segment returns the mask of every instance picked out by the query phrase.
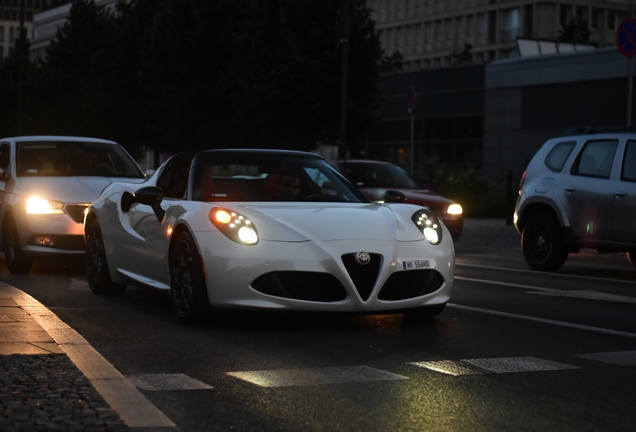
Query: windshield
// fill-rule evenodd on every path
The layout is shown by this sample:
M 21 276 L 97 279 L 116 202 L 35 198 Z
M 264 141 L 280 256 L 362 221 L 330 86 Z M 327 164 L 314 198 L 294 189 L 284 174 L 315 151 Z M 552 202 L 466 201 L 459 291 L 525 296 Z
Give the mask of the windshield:
M 125 177 L 143 178 L 144 174 L 138 166 L 124 149 L 118 145 L 105 143 L 58 141 L 44 141 L 40 142 L 29 142 L 19 143 L 17 151 L 17 176 L 52 176 L 56 177 L 89 176 Z
M 325 160 L 311 157 L 296 157 L 285 155 L 273 155 L 265 153 L 210 153 L 200 154 L 194 161 L 192 178 L 192 200 L 209 201 L 318 201 L 349 202 L 369 202 L 365 197 Z
M 426 189 L 408 173 L 400 167 L 396 165 L 384 164 L 362 163 L 349 163 L 345 165 L 345 172 L 350 181 L 359 187 L 388 188 L 405 188 Z

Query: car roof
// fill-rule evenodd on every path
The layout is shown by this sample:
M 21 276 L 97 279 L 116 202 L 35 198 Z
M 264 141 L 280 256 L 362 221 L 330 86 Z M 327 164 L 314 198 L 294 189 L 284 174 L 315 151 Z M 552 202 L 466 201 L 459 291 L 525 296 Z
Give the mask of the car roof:
M 32 136 L 21 136 L 9 137 L 1 139 L 0 141 L 26 142 L 37 141 L 54 141 L 61 142 L 59 141 L 78 142 L 90 142 L 110 144 L 117 144 L 115 141 L 103 139 L 87 137 L 73 136 L 42 135 L 34 135 Z
M 339 159 L 337 160 L 330 160 L 333 162 L 343 164 L 353 163 L 360 164 L 370 164 L 391 165 L 396 165 L 396 164 L 384 161 L 377 160 L 359 159 Z
M 221 155 L 225 154 L 230 155 L 237 155 L 244 154 L 268 156 L 276 156 L 280 157 L 289 156 L 317 159 L 325 159 L 318 154 L 304 151 L 279 149 L 270 149 L 248 148 L 227 148 L 223 149 L 217 149 L 203 150 L 197 154 Z

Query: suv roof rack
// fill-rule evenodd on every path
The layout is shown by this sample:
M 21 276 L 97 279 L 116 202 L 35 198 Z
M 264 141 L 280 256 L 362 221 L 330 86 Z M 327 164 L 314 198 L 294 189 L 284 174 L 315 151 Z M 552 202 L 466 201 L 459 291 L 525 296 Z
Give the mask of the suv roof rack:
M 561 136 L 583 135 L 605 133 L 632 132 L 636 132 L 636 126 L 617 125 L 613 126 L 588 126 L 569 129 L 564 132 Z

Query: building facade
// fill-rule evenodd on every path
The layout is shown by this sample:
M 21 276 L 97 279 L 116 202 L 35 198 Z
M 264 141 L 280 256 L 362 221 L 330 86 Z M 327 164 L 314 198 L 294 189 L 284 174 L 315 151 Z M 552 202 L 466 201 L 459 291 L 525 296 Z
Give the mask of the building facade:
M 54 0 L 0 0 L 0 61 L 9 55 L 10 50 L 14 48 L 16 40 L 19 38 L 20 31 L 21 13 L 24 9 L 24 27 L 26 38 L 32 40 L 33 19 L 34 15 L 40 12 L 56 5 L 61 2 Z
M 58 28 L 62 26 L 68 18 L 71 7 L 71 1 L 58 1 L 56 7 L 49 8 L 35 15 L 33 19 L 33 36 L 31 41 L 30 54 L 32 59 L 45 57 L 47 47 L 56 36 Z M 115 6 L 117 0 L 95 0 L 95 4 L 99 6 L 103 6 L 111 8 Z
M 562 1 L 544 0 L 366 0 L 381 36 L 382 46 L 388 54 L 398 50 L 404 57 L 404 72 L 452 65 L 462 53 L 470 62 L 486 62 L 519 57 L 517 38 L 557 41 L 564 26 L 574 22 L 582 23 L 586 21 L 589 32 L 589 43 L 599 47 L 615 45 L 617 29 L 623 19 L 634 14 L 636 6 L 632 0 L 568 0 Z

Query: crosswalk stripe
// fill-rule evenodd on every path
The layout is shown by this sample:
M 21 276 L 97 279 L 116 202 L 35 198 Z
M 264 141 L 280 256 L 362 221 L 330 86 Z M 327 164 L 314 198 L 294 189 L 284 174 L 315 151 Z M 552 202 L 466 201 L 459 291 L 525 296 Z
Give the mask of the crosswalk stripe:
M 531 357 L 512 357 L 508 358 L 491 358 L 452 360 L 412 362 L 410 364 L 438 372 L 454 376 L 474 374 L 492 373 L 530 372 L 543 371 L 577 369 L 577 366 Z
M 126 377 L 131 383 L 141 390 L 154 391 L 177 390 L 189 390 L 212 389 L 213 387 L 200 381 L 183 374 L 140 374 L 136 375 L 130 375 Z
M 229 375 L 260 386 L 265 387 L 306 386 L 312 385 L 335 384 L 353 382 L 364 382 L 409 379 L 406 377 L 370 367 L 369 366 L 359 365 L 359 366 L 294 369 L 267 370 L 255 371 L 228 372 Z
M 598 361 L 608 363 L 625 366 L 636 366 L 636 351 L 621 351 L 619 352 L 608 352 L 600 353 L 584 354 L 576 355 L 576 357 L 584 358 Z

